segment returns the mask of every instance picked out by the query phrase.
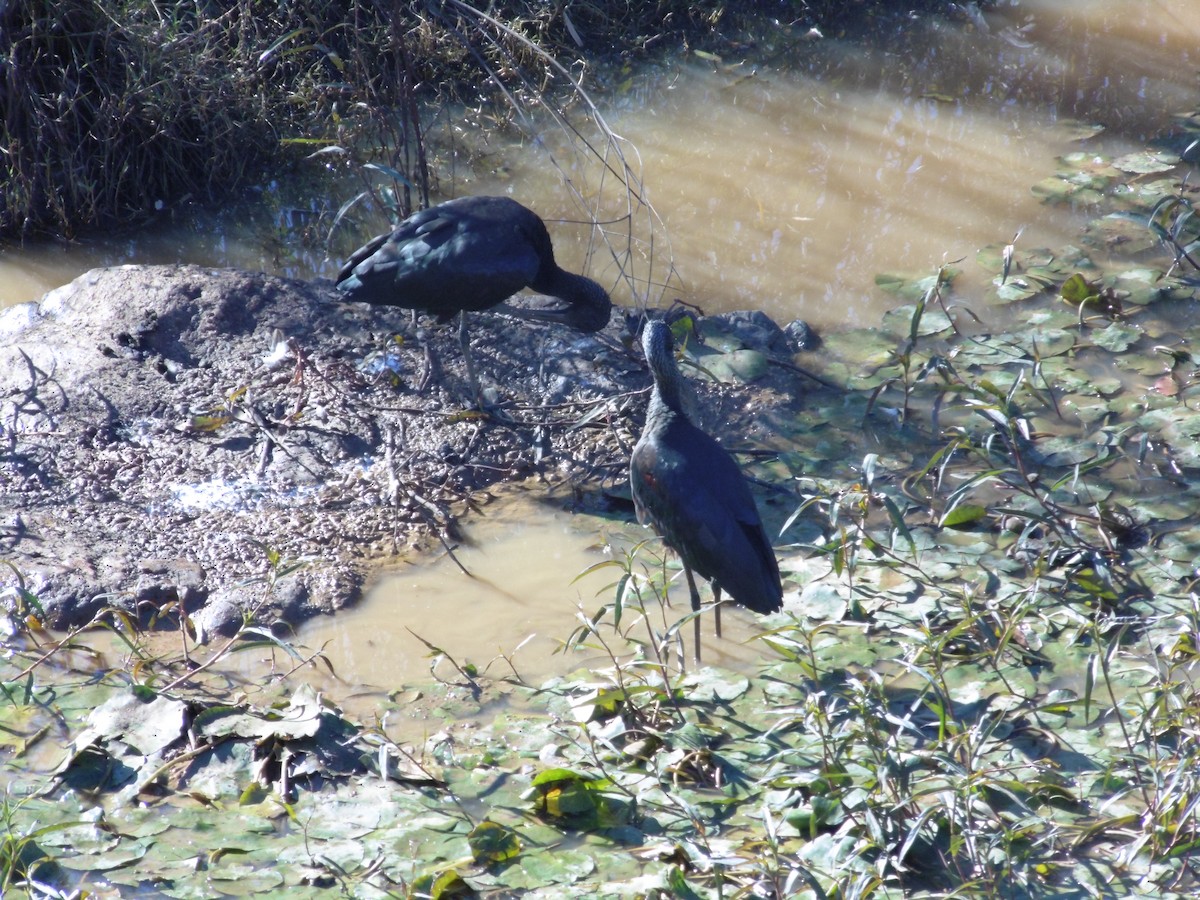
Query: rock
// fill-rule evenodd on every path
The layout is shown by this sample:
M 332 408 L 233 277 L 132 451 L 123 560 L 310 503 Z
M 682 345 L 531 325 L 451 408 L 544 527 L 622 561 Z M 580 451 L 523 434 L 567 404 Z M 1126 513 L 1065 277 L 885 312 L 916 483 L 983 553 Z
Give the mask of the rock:
M 797 350 L 805 352 L 817 349 L 821 343 L 819 335 L 810 325 L 802 320 L 794 320 L 783 327 L 784 332 Z
M 204 585 L 206 573 L 198 563 L 188 559 L 177 558 L 173 559 L 143 559 L 138 565 L 138 575 L 134 595 L 136 602 L 153 604 L 159 606 L 171 602 L 182 602 L 185 609 L 193 608 L 202 601 L 206 593 Z
M 217 637 L 229 637 L 236 633 L 243 623 L 243 598 L 240 591 L 222 589 L 212 593 L 201 608 L 191 615 L 192 623 L 196 631 L 195 639 L 202 644 L 207 644 Z
M 741 349 L 718 355 L 703 356 L 703 365 L 717 380 L 726 383 L 745 383 L 752 382 L 762 377 L 768 372 L 770 364 L 765 354 L 757 350 Z
M 734 336 L 740 343 L 742 348 L 734 347 L 720 348 L 729 350 L 745 348 L 790 355 L 792 350 L 784 331 L 768 316 L 760 310 L 749 310 L 724 313 L 706 317 L 700 321 L 701 332 L 707 341 L 711 335 L 724 334 Z

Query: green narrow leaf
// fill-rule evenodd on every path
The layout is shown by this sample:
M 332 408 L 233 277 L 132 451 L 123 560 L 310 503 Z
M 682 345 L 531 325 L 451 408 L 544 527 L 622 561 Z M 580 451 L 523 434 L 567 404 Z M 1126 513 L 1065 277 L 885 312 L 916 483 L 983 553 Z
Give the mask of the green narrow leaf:
M 904 520 L 901 512 L 891 497 L 884 496 L 884 506 L 888 513 L 894 532 L 898 532 L 905 540 L 915 557 L 917 551 L 915 540 L 910 530 Z
M 981 505 L 964 503 L 956 506 L 950 510 L 941 518 L 940 526 L 948 528 L 960 528 L 976 522 L 986 517 L 987 509 Z

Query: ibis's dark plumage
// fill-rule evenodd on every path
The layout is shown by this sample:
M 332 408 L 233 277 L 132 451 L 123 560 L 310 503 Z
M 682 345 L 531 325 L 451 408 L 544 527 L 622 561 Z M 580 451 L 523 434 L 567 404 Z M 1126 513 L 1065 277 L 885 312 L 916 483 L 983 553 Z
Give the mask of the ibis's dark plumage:
M 674 359 L 671 331 L 663 322 L 650 321 L 643 332 L 643 351 L 655 380 L 643 430 L 632 454 L 630 469 L 631 490 L 640 523 L 654 526 L 666 544 L 680 555 L 690 589 L 692 609 L 701 608 L 693 572 L 711 580 L 715 599 L 719 605 L 722 591 L 737 602 L 759 613 L 770 613 L 782 608 L 782 589 L 779 568 L 745 478 L 730 455 L 714 439 L 688 421 L 681 404 L 682 381 Z M 695 619 L 695 659 L 701 658 L 699 618 Z M 717 606 L 717 634 L 721 629 Z
M 505 306 L 504 311 L 525 318 L 563 323 L 585 332 L 597 331 L 607 325 L 611 310 L 610 296 L 597 282 L 564 270 L 556 264 L 549 232 L 538 215 L 510 198 L 478 196 L 452 200 L 411 215 L 390 233 L 379 235 L 354 253 L 338 273 L 336 287 L 349 300 L 428 311 L 444 318 L 497 306 L 524 288 L 565 301 L 565 306 L 553 309 L 518 309 Z M 465 317 L 461 334 L 473 381 L 473 367 L 465 340 Z

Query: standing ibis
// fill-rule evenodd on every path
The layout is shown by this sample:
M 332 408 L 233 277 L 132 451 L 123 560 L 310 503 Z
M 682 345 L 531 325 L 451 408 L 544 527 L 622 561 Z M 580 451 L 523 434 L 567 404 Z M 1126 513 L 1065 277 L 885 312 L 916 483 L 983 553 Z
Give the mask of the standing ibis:
M 682 379 L 675 362 L 670 328 L 661 321 L 650 321 L 643 331 L 643 350 L 654 380 L 643 431 L 632 452 L 630 467 L 631 490 L 639 522 L 650 525 L 681 558 L 689 588 L 692 609 L 699 612 L 700 604 L 694 573 L 711 581 L 720 636 L 720 605 L 722 592 L 738 603 L 758 613 L 772 613 L 782 608 L 782 588 L 779 568 L 746 480 L 733 459 L 713 438 L 688 421 L 681 404 Z M 700 623 L 695 619 L 695 660 L 700 662 Z

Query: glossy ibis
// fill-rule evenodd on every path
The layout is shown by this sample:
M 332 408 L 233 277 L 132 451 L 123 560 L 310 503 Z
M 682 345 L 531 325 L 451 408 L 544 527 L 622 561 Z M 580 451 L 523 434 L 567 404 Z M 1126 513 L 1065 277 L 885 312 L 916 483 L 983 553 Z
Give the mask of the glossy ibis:
M 654 382 L 643 430 L 630 459 L 630 484 L 639 522 L 653 526 L 668 546 L 680 555 L 688 584 L 692 609 L 699 612 L 700 602 L 693 572 L 711 581 L 720 637 L 720 605 L 722 590 L 736 602 L 758 613 L 776 612 L 783 606 L 780 570 L 746 481 L 734 460 L 714 439 L 688 421 L 681 404 L 682 379 L 675 362 L 670 328 L 661 321 L 650 321 L 644 328 L 642 345 Z M 695 619 L 695 660 L 700 662 L 700 623 Z
M 564 301 L 565 305 L 551 309 L 521 309 L 505 306 L 503 311 L 523 318 L 562 323 L 586 332 L 599 331 L 609 322 L 611 302 L 606 290 L 590 278 L 563 270 L 555 261 L 550 236 L 541 218 L 530 209 L 507 197 L 476 196 L 451 200 L 413 214 L 388 233 L 381 234 L 353 253 L 337 275 L 336 287 L 348 300 L 429 311 L 443 321 L 460 314 L 460 340 L 476 401 L 481 399 L 466 329 L 466 313 L 495 307 L 524 288 Z

